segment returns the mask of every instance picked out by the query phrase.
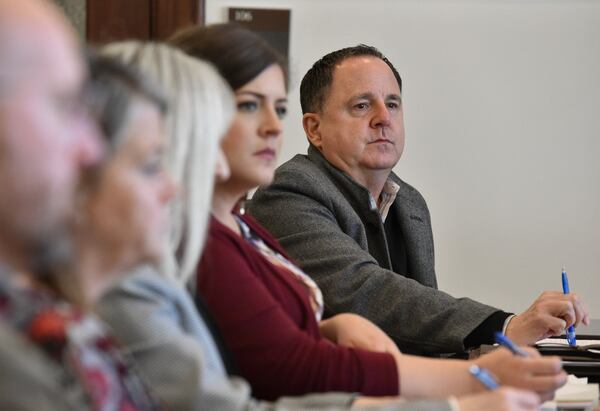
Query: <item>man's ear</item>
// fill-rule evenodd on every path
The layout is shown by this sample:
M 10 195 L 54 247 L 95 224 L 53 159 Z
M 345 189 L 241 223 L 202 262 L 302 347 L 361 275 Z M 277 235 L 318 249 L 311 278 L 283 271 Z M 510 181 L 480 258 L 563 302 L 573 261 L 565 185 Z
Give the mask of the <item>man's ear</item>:
M 304 113 L 302 121 L 304 130 L 307 137 L 310 143 L 314 146 L 320 150 L 322 146 L 322 140 L 320 126 L 320 118 L 319 114 L 315 113 Z

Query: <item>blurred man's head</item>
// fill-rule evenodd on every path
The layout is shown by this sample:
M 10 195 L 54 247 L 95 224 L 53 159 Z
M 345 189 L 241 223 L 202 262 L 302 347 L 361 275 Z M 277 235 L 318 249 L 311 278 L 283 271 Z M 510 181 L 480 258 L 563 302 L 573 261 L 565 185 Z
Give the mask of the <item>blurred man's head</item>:
M 0 0 L 0 263 L 12 265 L 17 269 L 28 269 L 39 253 L 46 253 L 51 246 L 60 242 L 72 204 L 74 191 L 81 166 L 95 161 L 100 151 L 94 129 L 81 105 L 82 85 L 85 79 L 85 71 L 76 40 L 62 16 L 49 2 L 41 0 Z

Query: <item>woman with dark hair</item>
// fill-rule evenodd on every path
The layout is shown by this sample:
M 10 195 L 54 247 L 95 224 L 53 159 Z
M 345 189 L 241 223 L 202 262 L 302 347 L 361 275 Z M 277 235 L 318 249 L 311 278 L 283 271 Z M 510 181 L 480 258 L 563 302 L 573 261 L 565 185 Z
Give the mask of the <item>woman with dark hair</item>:
M 277 288 L 282 286 L 301 287 L 284 298 L 303 298 L 307 288 L 310 292 L 310 305 L 300 305 L 285 314 L 308 314 L 302 310 L 322 310 L 322 297 L 316 284 L 288 261 L 278 244 L 271 247 L 275 257 L 266 266 L 266 279 L 259 276 L 264 273 L 252 264 L 261 264 L 264 259 L 260 247 L 242 250 L 263 240 L 272 245 L 276 241 L 251 218 L 232 211 L 246 191 L 270 182 L 281 142 L 281 119 L 285 116 L 287 109 L 287 84 L 286 65 L 283 58 L 259 36 L 241 27 L 231 24 L 218 24 L 207 27 L 195 27 L 178 33 L 169 41 L 194 57 L 205 59 L 213 63 L 234 90 L 238 111 L 231 128 L 224 138 L 222 146 L 230 165 L 229 179 L 216 182 L 215 187 L 209 239 L 198 271 L 196 300 L 205 299 L 226 339 L 243 376 L 249 379 L 257 396 L 272 400 L 280 395 L 332 390 L 359 391 L 375 395 L 395 395 L 398 386 L 393 359 L 384 354 L 349 350 L 339 350 L 324 339 L 316 345 L 302 339 L 322 338 L 321 333 L 328 335 L 332 341 L 399 353 L 392 341 L 373 325 L 357 316 L 345 315 L 319 322 L 308 321 L 304 326 L 281 327 L 276 317 L 253 316 L 254 311 L 263 311 L 246 298 L 237 299 L 235 304 L 227 303 L 234 291 L 226 285 L 230 282 L 244 281 L 244 271 L 255 281 L 238 291 L 253 294 L 253 287 Z M 273 381 L 274 374 L 263 369 L 263 365 L 272 361 L 269 355 L 281 355 L 280 351 L 275 349 L 282 335 L 290 330 L 297 338 L 287 349 L 302 347 L 311 358 L 306 365 L 321 363 L 320 370 L 327 370 L 330 364 L 338 364 L 339 375 L 333 376 L 340 384 L 316 384 L 301 375 L 286 381 Z M 269 271 L 278 270 L 282 263 L 284 272 L 282 278 L 288 282 L 269 282 L 272 275 Z M 250 353 L 239 347 L 250 338 L 259 346 Z M 299 371 L 294 358 L 285 358 L 286 367 L 281 372 L 289 373 L 288 367 Z M 223 320 L 227 318 L 238 324 L 242 311 L 249 315 L 243 319 L 249 330 Z M 370 375 L 363 387 L 351 384 L 350 379 L 363 379 L 363 373 Z M 242 235 L 241 226 L 257 235 L 254 242 Z M 236 260 L 241 254 L 238 246 L 249 259 L 245 264 Z M 297 381 L 298 390 L 286 389 L 292 381 Z M 326 373 L 316 373 L 318 378 L 329 378 Z M 282 307 L 293 305 L 291 301 L 283 301 Z M 351 366 L 345 369 L 344 364 L 359 364 L 359 368 Z M 272 296 L 261 299 L 266 305 Z M 258 139 L 250 139 L 257 132 Z

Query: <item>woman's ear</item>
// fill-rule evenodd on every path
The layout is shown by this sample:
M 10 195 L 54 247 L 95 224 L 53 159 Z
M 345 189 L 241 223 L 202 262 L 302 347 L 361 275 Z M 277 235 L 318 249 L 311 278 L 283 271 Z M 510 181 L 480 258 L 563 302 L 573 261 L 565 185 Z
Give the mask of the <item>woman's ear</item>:
M 304 113 L 302 121 L 304 130 L 307 137 L 310 143 L 314 146 L 320 150 L 322 146 L 322 140 L 320 128 L 320 115 L 316 113 Z

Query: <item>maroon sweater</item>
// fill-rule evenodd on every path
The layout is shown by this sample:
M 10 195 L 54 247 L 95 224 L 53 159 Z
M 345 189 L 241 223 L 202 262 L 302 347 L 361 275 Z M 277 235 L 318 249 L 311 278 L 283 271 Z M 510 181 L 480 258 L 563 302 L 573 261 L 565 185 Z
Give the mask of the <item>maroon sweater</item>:
M 198 271 L 198 291 L 209 307 L 243 377 L 248 380 L 253 389 L 253 395 L 261 399 L 272 400 L 284 395 L 300 395 L 312 392 L 338 391 L 357 392 L 367 395 L 398 395 L 399 380 L 394 359 L 390 354 L 338 346 L 322 337 L 314 312 L 310 305 L 308 292 L 303 284 L 288 271 L 269 262 L 249 243 L 212 217 L 206 246 Z M 288 258 L 278 242 L 251 217 L 244 216 L 242 220 L 270 247 Z

